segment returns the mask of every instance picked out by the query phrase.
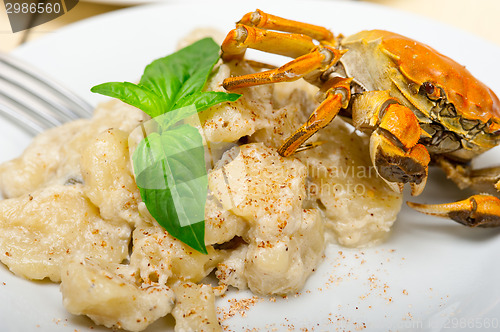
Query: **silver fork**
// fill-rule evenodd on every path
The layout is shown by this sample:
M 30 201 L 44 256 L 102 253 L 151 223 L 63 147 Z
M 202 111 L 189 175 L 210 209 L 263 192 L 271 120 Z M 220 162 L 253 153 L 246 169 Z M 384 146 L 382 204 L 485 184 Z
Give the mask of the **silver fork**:
M 10 55 L 0 53 L 0 115 L 13 122 L 32 134 L 37 134 L 45 130 L 76 119 L 90 117 L 93 107 L 88 103 L 60 84 L 49 78 L 44 74 Z

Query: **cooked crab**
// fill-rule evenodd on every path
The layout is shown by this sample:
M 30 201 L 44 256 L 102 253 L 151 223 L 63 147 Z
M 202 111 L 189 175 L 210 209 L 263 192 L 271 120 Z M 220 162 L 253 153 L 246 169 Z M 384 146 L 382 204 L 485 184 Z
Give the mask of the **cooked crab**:
M 228 91 L 263 84 L 293 81 L 302 78 L 319 87 L 318 100 L 320 104 L 303 125 L 279 147 L 278 152 L 285 157 L 313 145 L 305 143 L 312 135 L 332 121 L 336 115 L 348 117 L 355 128 L 370 133 L 370 153 L 372 162 L 378 173 L 394 191 L 401 192 L 407 182 L 411 187 L 412 196 L 420 194 L 425 187 L 430 161 L 441 167 L 461 188 L 470 187 L 496 194 L 500 189 L 500 167 L 471 171 L 469 163 L 472 158 L 500 143 L 500 101 L 492 90 L 475 78 L 462 66 L 426 45 L 395 33 L 379 30 L 363 31 L 348 37 L 334 36 L 327 28 L 281 18 L 258 10 L 244 16 L 222 43 L 222 57 L 225 62 L 243 58 L 247 47 L 295 58 L 283 66 L 247 75 L 227 78 L 223 84 Z M 491 194 L 479 194 L 460 202 L 434 205 L 408 203 L 412 208 L 425 213 L 450 218 L 464 225 L 486 227 L 500 226 L 500 200 Z

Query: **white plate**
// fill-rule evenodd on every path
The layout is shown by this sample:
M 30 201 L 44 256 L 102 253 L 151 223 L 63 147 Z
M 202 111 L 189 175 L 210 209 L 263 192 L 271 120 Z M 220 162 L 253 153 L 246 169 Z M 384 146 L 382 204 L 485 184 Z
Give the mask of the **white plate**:
M 379 247 L 360 250 L 347 249 L 333 245 L 328 248 L 325 260 L 311 277 L 300 294 L 274 301 L 265 298 L 249 308 L 244 317 L 237 315 L 223 322 L 230 330 L 239 331 L 254 328 L 261 331 L 305 328 L 316 331 L 355 330 L 366 328 L 370 331 L 405 330 L 434 331 L 486 326 L 498 326 L 500 314 L 500 265 L 497 258 L 500 247 L 499 231 L 481 229 L 469 230 L 449 221 L 423 216 L 403 207 L 390 240 Z M 467 65 L 474 74 L 500 93 L 498 73 L 499 48 L 462 32 L 418 17 L 376 6 L 356 2 L 288 1 L 257 1 L 221 3 L 212 1 L 206 4 L 174 4 L 162 6 L 141 6 L 87 20 L 19 48 L 13 53 L 44 70 L 93 103 L 102 100 L 100 96 L 91 94 L 88 88 L 101 82 L 139 79 L 145 65 L 152 60 L 172 52 L 177 41 L 196 26 L 212 26 L 227 32 L 243 14 L 256 8 L 294 19 L 320 24 L 338 32 L 348 34 L 367 28 L 381 28 L 396 31 L 426 42 L 446 54 Z M 85 318 L 72 316 L 64 311 L 57 285 L 29 282 L 13 276 L 5 267 L 0 266 L 0 331 L 101 331 Z M 466 195 L 444 180 L 442 173 L 433 169 L 428 186 L 418 201 L 441 202 L 462 198 Z M 11 125 L 0 122 L 2 147 L 1 160 L 12 158 L 29 142 L 29 137 Z M 250 293 L 233 291 L 217 303 L 226 306 L 230 297 L 251 297 Z M 494 153 L 489 153 L 480 164 L 500 162 Z M 165 321 L 156 324 L 148 331 L 161 330 Z

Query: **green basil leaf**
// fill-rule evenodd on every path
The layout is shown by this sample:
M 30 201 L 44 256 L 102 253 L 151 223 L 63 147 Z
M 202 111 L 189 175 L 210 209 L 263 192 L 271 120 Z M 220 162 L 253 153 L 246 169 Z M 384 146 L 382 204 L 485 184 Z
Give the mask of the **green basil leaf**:
M 179 122 L 192 116 L 196 114 L 199 110 L 192 104 L 178 109 L 176 109 L 154 119 L 158 124 L 158 126 L 164 130 L 166 130 L 173 126 Z
M 92 87 L 90 91 L 118 99 L 124 102 L 140 109 L 152 117 L 158 116 L 164 113 L 164 104 L 161 98 L 149 89 L 129 82 L 108 82 Z
M 214 66 L 219 59 L 220 46 L 214 42 L 212 38 L 205 38 L 194 43 L 168 56 L 154 61 L 147 66 L 141 79 L 139 84 L 152 91 L 162 98 L 167 108 L 167 111 L 173 109 L 177 102 L 182 99 L 191 94 L 201 91 L 205 84 Z
M 203 140 L 197 129 L 189 125 L 181 125 L 171 129 L 149 135 L 140 142 L 133 155 L 134 171 L 141 196 L 151 214 L 159 224 L 163 227 L 173 236 L 197 250 L 203 253 L 207 253 L 204 241 L 204 217 L 208 186 L 207 174 L 205 163 Z
M 223 102 L 232 102 L 237 100 L 241 95 L 239 94 L 220 92 L 209 91 L 207 92 L 200 92 L 189 95 L 178 101 L 175 108 L 180 108 L 188 106 L 193 105 L 197 108 L 198 112 L 202 111 L 213 106 Z
M 191 224 L 188 226 L 181 226 L 178 221 L 179 219 L 175 204 L 170 191 L 168 190 L 160 190 L 139 188 L 142 198 L 151 203 L 147 206 L 150 213 L 169 234 L 198 251 L 206 255 L 208 252 L 204 243 L 205 225 L 203 220 L 199 222 Z
M 149 133 L 138 145 L 132 157 L 136 180 L 142 199 L 152 216 L 173 236 L 203 253 L 207 253 L 204 241 L 204 211 L 208 185 L 205 164 L 203 141 L 197 129 L 188 125 L 176 125 L 183 119 L 222 102 L 235 101 L 240 95 L 221 92 L 202 92 L 210 74 L 219 59 L 220 47 L 210 38 L 205 38 L 168 56 L 154 61 L 146 67 L 139 83 L 119 82 L 104 83 L 93 87 L 90 91 L 119 99 L 142 110 L 153 118 L 151 126 L 156 132 Z

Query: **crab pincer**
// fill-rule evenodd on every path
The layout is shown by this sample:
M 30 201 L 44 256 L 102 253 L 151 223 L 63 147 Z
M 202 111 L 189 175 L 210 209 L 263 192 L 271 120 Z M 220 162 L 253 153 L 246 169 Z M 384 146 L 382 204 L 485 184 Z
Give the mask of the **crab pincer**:
M 429 154 L 425 147 L 418 142 L 422 134 L 422 130 L 415 115 L 407 107 L 397 104 L 391 104 L 385 110 L 378 127 L 372 134 L 370 140 L 370 152 L 372 161 L 376 168 L 377 172 L 386 183 L 396 192 L 402 192 L 405 183 L 409 183 L 414 196 L 419 195 L 423 190 L 427 181 L 428 169 L 430 158 Z
M 480 227 L 484 228 L 491 227 L 496 227 L 500 226 L 500 199 L 494 196 L 481 194 L 482 195 L 474 195 L 464 200 L 452 203 L 440 204 L 424 204 L 409 202 L 406 203 L 412 208 L 420 212 L 430 215 L 451 219 L 463 225 L 470 227 Z

